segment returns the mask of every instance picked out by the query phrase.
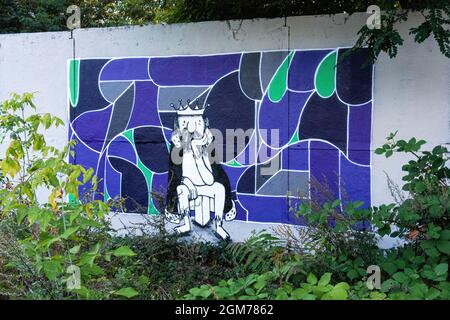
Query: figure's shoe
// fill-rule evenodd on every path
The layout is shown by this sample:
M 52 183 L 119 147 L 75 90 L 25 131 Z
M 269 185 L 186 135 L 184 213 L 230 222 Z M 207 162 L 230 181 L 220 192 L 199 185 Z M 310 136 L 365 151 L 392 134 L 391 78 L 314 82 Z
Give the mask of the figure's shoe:
M 220 225 L 216 225 L 215 230 L 215 235 L 220 239 L 224 241 L 226 241 L 230 240 L 230 236 L 226 230 L 221 226 Z
M 177 227 L 174 228 L 175 232 L 181 235 L 183 235 L 188 233 L 192 230 L 191 229 L 190 225 L 186 225 L 187 224 Z
M 179 224 L 181 221 L 181 215 L 169 212 L 166 208 L 165 211 L 165 215 L 169 222 L 176 224 Z
M 190 217 L 189 215 L 185 215 L 183 221 L 184 219 L 184 224 L 181 226 L 176 227 L 174 228 L 175 232 L 181 235 L 184 235 L 190 232 L 191 230 L 191 224 Z
M 192 223 L 201 228 L 206 228 L 211 222 L 211 220 L 210 220 L 205 224 L 201 224 L 194 219 L 193 221 L 192 219 Z

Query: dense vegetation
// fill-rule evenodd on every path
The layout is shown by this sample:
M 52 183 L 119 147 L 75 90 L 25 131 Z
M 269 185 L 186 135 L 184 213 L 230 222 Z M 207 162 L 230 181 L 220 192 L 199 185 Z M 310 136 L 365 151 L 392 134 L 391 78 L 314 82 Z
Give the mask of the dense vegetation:
M 308 228 L 278 227 L 271 232 L 256 233 L 243 243 L 215 244 L 184 240 L 166 231 L 164 216 L 158 216 L 128 230 L 127 236 L 118 236 L 110 226 L 108 212 L 121 208 L 121 199 L 105 202 L 79 198 L 78 187 L 87 183 L 95 193 L 98 182 L 92 171 L 66 162 L 72 143 L 61 151 L 46 144 L 44 133 L 49 127 L 62 125 L 62 120 L 48 114 L 36 114 L 31 94 L 15 95 L 2 103 L 0 109 L 0 139 L 9 145 L 0 165 L 0 296 L 7 299 L 104 299 L 123 298 L 146 299 L 444 299 L 450 299 L 450 285 L 448 267 L 450 251 L 450 203 L 448 150 L 440 145 L 429 151 L 420 151 L 425 141 L 413 138 L 408 141 L 396 139 L 396 134 L 390 134 L 386 144 L 376 150 L 377 154 L 389 157 L 398 152 L 406 153 L 413 158 L 401 168 L 404 172 L 402 191 L 390 183 L 393 194 L 397 195 L 395 203 L 364 209 L 361 202 L 341 202 L 337 200 L 323 204 L 302 205 L 295 212 L 308 222 Z M 404 246 L 387 250 L 377 248 L 377 238 L 386 234 L 404 241 Z M 366 284 L 368 265 L 381 270 L 380 288 L 374 283 Z M 48 189 L 48 199 L 37 199 L 35 191 L 39 188 Z

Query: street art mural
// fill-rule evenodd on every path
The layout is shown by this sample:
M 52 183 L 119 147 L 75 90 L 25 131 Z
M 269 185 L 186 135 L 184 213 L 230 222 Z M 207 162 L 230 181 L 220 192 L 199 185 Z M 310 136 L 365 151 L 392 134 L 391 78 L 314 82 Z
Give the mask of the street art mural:
M 251 222 L 298 224 L 294 211 L 302 202 L 320 203 L 337 198 L 343 201 L 363 201 L 367 207 L 371 202 L 371 151 L 373 66 L 366 64 L 367 53 L 365 49 L 341 60 L 348 48 L 250 52 L 195 56 L 139 57 L 80 59 L 69 61 L 69 108 L 70 120 L 69 139 L 77 141 L 71 162 L 93 168 L 101 181 L 97 192 L 88 196 L 106 200 L 122 197 L 125 201 L 124 211 L 145 214 L 166 214 L 172 222 L 180 224 L 174 229 L 181 233 L 190 232 L 193 223 L 203 226 L 213 223 L 213 230 L 219 238 L 228 239 L 227 222 L 232 219 Z M 80 187 L 80 194 L 85 193 L 91 186 Z

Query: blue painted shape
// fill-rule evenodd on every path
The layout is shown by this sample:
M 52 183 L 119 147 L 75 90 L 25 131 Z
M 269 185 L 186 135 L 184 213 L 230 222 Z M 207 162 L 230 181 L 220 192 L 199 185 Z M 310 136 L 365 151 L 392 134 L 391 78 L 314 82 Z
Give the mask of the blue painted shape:
M 187 85 L 211 85 L 227 74 L 235 70 L 239 70 L 239 65 L 241 54 L 229 54 L 225 55 L 197 56 L 187 56 L 155 58 L 150 58 L 150 74 L 154 82 L 158 85 L 164 86 Z
M 340 184 L 341 186 L 342 200 L 344 203 L 348 201 L 364 201 L 364 207 L 367 208 L 371 203 L 371 196 L 370 192 L 371 188 L 370 184 L 371 168 L 369 167 L 359 166 L 348 161 L 346 157 L 341 154 L 340 160 L 341 162 L 341 180 Z
M 136 153 L 133 147 L 128 139 L 122 136 L 118 136 L 112 141 L 111 142 L 108 147 L 108 155 L 111 156 L 120 157 L 118 158 L 126 159 L 135 164 L 137 164 Z
M 315 72 L 317 68 L 322 60 L 332 50 L 312 50 L 308 51 L 296 51 L 293 58 L 289 69 L 288 80 L 288 88 L 292 90 L 300 91 L 304 91 L 313 90 L 315 87 L 314 82 Z
M 110 61 L 106 64 L 101 72 L 100 77 L 100 81 L 121 80 L 149 80 L 148 66 L 148 62 L 149 58 L 124 58 L 120 59 L 114 59 Z
M 360 106 L 349 106 L 349 125 L 348 129 L 349 133 L 348 138 L 348 156 L 351 161 L 361 164 L 369 165 L 371 156 L 370 150 L 371 138 L 371 123 L 372 103 L 371 102 Z
M 311 196 L 313 203 L 322 204 L 326 202 L 331 202 L 339 198 L 339 150 L 329 143 L 318 141 L 310 141 L 310 167 L 311 189 Z
M 308 99 L 312 93 L 296 93 L 298 92 L 287 91 L 281 100 L 277 103 L 272 102 L 267 95 L 263 98 L 260 108 L 259 117 L 259 126 L 262 140 L 269 146 L 274 147 L 281 147 L 287 144 L 291 140 L 297 129 L 300 115 Z M 275 140 L 271 137 L 275 133 L 271 130 L 278 130 L 278 134 L 279 138 Z M 273 140 L 279 143 L 271 142 Z
M 301 141 L 303 142 L 298 142 L 288 147 L 283 149 L 282 154 L 282 169 L 299 170 L 309 170 L 309 162 L 308 155 L 309 157 L 308 141 Z

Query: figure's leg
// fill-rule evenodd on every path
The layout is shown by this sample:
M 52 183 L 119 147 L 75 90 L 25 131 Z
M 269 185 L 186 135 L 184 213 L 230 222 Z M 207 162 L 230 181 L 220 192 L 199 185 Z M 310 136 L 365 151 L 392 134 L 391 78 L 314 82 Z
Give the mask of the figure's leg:
M 216 234 L 220 239 L 225 240 L 229 240 L 230 236 L 227 231 L 223 227 L 223 217 L 225 201 L 225 189 L 223 185 L 217 182 L 213 183 L 214 195 L 214 210 L 215 214 L 214 227 Z
M 189 191 L 187 187 L 183 185 L 181 185 L 177 187 L 178 202 L 178 211 L 183 217 L 184 224 L 181 226 L 175 227 L 174 229 L 177 233 L 182 234 L 183 234 L 187 233 L 191 231 L 191 224 L 189 210 L 189 200 L 188 193 Z
M 214 229 L 216 234 L 220 239 L 224 240 L 228 240 L 230 237 L 227 231 L 223 227 L 223 219 L 225 200 L 225 189 L 223 185 L 217 182 L 213 183 L 215 184 L 205 186 L 201 186 L 197 187 L 198 192 L 199 196 L 203 196 L 215 199 L 214 200 L 214 208 L 210 208 L 215 212 Z
M 210 198 L 205 196 L 198 196 L 195 203 L 195 219 L 194 221 L 203 227 L 207 225 L 209 223 L 210 219 Z
M 185 234 L 190 232 L 191 230 L 191 220 L 189 214 L 185 214 L 183 219 L 184 223 L 182 226 L 175 227 L 174 230 L 179 234 Z

